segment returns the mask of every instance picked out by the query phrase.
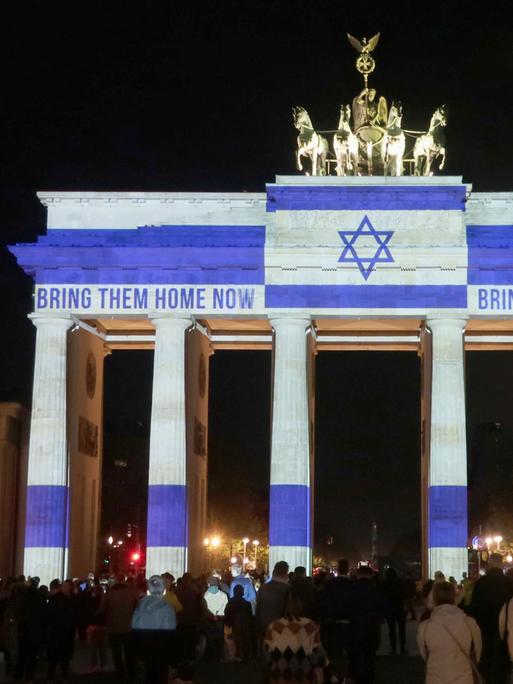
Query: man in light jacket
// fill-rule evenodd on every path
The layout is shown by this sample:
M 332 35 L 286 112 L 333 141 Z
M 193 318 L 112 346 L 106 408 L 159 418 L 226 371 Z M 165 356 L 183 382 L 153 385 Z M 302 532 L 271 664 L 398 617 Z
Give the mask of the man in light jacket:
M 148 581 L 148 589 L 149 595 L 142 598 L 139 602 L 132 618 L 132 627 L 137 649 L 145 666 L 146 684 L 167 684 L 168 676 L 168 669 L 174 647 L 173 638 L 176 628 L 176 615 L 174 609 L 163 597 L 165 586 L 164 580 L 159 575 L 154 575 Z
M 421 656 L 426 662 L 426 684 L 438 684 L 442 682 L 449 684 L 474 684 L 474 672 L 481 656 L 482 645 L 480 630 L 475 620 L 467 615 L 455 605 L 456 591 L 453 583 L 442 581 L 433 585 L 433 597 L 434 607 L 430 618 L 420 623 L 417 635 L 417 640 Z

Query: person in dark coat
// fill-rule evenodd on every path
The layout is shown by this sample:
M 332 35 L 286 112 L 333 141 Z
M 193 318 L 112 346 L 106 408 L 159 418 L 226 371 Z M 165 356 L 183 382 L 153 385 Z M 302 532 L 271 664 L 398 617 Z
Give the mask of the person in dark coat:
M 336 657 L 341 655 L 348 651 L 349 637 L 349 598 L 353 581 L 349 577 L 349 560 L 340 558 L 337 569 L 337 576 L 327 580 L 319 594 L 319 606 L 322 625 L 322 638 L 329 656 Z
M 25 681 L 32 682 L 36 669 L 38 653 L 42 644 L 44 635 L 45 615 L 46 606 L 37 590 L 37 582 L 30 581 L 29 586 L 21 588 L 20 595 L 20 609 L 18 629 L 18 655 L 15 667 L 15 681 Z
M 116 674 L 118 681 L 133 680 L 135 676 L 135 661 L 131 626 L 132 616 L 137 604 L 137 595 L 135 590 L 131 588 L 125 583 L 123 575 L 118 575 L 115 582 L 103 597 L 100 611 L 105 615 L 106 630 L 111 648 Z
M 386 601 L 378 587 L 372 569 L 367 566 L 361 566 L 357 572 L 357 580 L 351 583 L 348 601 L 349 625 L 349 674 L 357 684 L 373 684 L 375 679 L 375 656 L 379 643 L 379 634 L 380 626 L 384 621 L 386 613 Z
M 50 583 L 50 595 L 46 612 L 46 642 L 48 661 L 48 680 L 52 682 L 59 666 L 63 680 L 67 681 L 69 674 L 69 667 L 73 652 L 75 629 L 75 613 L 72 598 L 72 584 L 68 581 L 61 583 L 57 578 Z
M 234 587 L 234 596 L 230 598 L 225 608 L 225 624 L 232 629 L 232 635 L 235 642 L 236 653 L 235 660 L 244 660 L 250 658 L 253 654 L 253 616 L 251 603 L 244 599 L 244 587 L 239 584 Z
M 295 568 L 290 584 L 292 593 L 300 600 L 301 610 L 302 617 L 306 617 L 315 621 L 319 621 L 319 592 L 316 588 L 311 577 L 307 577 L 306 568 L 301 566 Z
M 176 595 L 182 606 L 182 610 L 177 617 L 177 647 L 182 655 L 182 660 L 190 662 L 194 661 L 195 655 L 195 650 L 198 634 L 198 628 L 206 613 L 203 600 L 203 594 L 198 586 L 194 581 L 191 573 L 186 572 L 177 585 Z
M 481 670 L 486 680 L 498 684 L 505 682 L 509 668 L 509 664 L 503 656 L 502 645 L 499 632 L 498 621 L 499 614 L 503 605 L 512 595 L 511 586 L 502 570 L 502 558 L 500 554 L 494 553 L 490 555 L 486 574 L 477 581 L 474 587 L 468 613 L 475 618 L 481 630 L 483 648 L 481 662 Z
M 286 596 L 290 590 L 290 586 L 288 582 L 288 575 L 289 565 L 284 561 L 280 561 L 275 564 L 272 575 L 271 581 L 261 586 L 257 596 L 255 620 L 256 619 L 257 636 L 264 636 L 270 623 L 274 620 L 282 618 L 284 609 Z
M 401 654 L 405 653 L 406 636 L 405 631 L 406 614 L 405 605 L 405 585 L 404 583 L 393 568 L 388 568 L 385 573 L 385 578 L 382 587 L 387 603 L 387 611 L 386 618 L 389 632 L 390 648 L 391 655 L 396 654 L 397 650 L 397 635 L 399 638 L 399 645 Z

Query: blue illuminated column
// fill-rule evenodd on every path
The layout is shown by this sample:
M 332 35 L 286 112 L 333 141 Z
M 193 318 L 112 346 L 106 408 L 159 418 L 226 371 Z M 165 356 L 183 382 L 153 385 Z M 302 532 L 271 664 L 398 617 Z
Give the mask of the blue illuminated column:
M 37 329 L 29 451 L 24 556 L 24 574 L 32 576 L 39 576 L 42 584 L 48 585 L 53 578 L 66 578 L 67 549 L 68 473 L 66 414 L 66 371 L 67 335 L 72 323 L 71 317 L 33 315 L 32 320 Z
M 440 570 L 447 576 L 454 576 L 459 582 L 463 572 L 468 571 L 467 536 L 467 466 L 464 376 L 464 337 L 465 319 L 427 319 L 432 335 L 432 378 L 428 518 L 429 574 L 432 578 L 435 571 Z
M 152 320 L 156 330 L 154 364 L 150 443 L 146 566 L 147 577 L 169 571 L 178 578 L 187 570 L 187 502 L 186 479 L 186 426 L 185 401 L 185 330 L 193 324 L 190 318 L 162 317 Z
M 298 565 L 306 567 L 310 575 L 311 569 L 310 463 L 309 445 L 307 377 L 307 348 L 306 331 L 310 323 L 309 317 L 288 317 L 270 320 L 274 330 L 274 380 L 272 426 L 269 539 L 270 543 L 269 566 L 271 571 L 277 561 L 286 560 L 292 570 Z

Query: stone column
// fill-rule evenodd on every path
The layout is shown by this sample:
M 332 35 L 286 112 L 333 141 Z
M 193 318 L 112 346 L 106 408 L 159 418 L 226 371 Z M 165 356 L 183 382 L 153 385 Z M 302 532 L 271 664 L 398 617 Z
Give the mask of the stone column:
M 168 571 L 178 578 L 187 570 L 187 548 L 188 544 L 187 521 L 185 381 L 185 330 L 192 325 L 192 319 L 167 316 L 152 319 L 156 331 L 150 441 L 146 571 L 148 576 Z
M 435 571 L 440 570 L 447 576 L 453 576 L 460 581 L 463 572 L 468 570 L 467 537 L 467 465 L 464 375 L 464 342 L 463 335 L 466 319 L 433 319 L 426 320 L 432 334 L 432 378 L 428 507 L 429 576 L 433 577 Z
M 280 560 L 287 561 L 292 571 L 298 565 L 306 567 L 310 575 L 311 569 L 310 465 L 309 460 L 308 397 L 307 386 L 307 349 L 306 330 L 310 323 L 309 317 L 285 317 L 270 319 L 274 330 L 274 381 L 271 450 L 270 514 L 269 529 L 269 570 Z
M 71 317 L 45 316 L 32 316 L 33 322 L 37 329 L 29 453 L 27 489 L 27 510 L 25 532 L 24 571 L 26 575 L 39 576 L 42 584 L 48 585 L 53 578 L 66 578 L 68 497 L 68 452 L 66 422 L 66 389 L 67 333 L 72 324 Z

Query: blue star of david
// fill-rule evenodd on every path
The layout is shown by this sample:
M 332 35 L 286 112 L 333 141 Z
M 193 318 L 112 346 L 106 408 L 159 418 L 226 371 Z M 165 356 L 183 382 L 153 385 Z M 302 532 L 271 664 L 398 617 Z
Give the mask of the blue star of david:
M 356 231 L 344 230 L 338 232 L 345 246 L 338 261 L 348 263 L 355 263 L 366 281 L 374 268 L 377 263 L 389 263 L 394 262 L 388 246 L 394 231 L 379 231 L 375 229 L 366 214 Z M 376 242 L 376 251 L 373 257 L 359 257 L 357 250 L 357 239 L 364 236 L 372 236 Z

